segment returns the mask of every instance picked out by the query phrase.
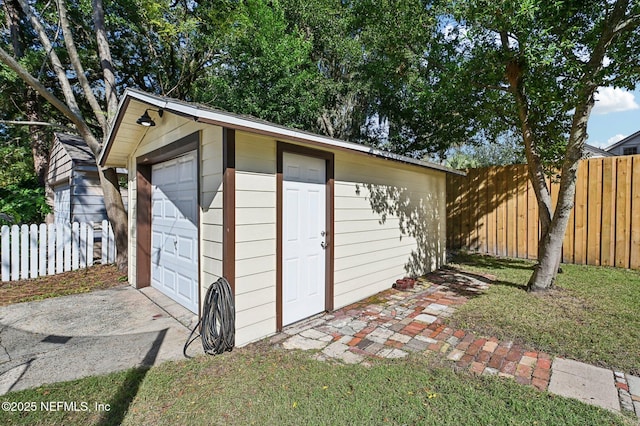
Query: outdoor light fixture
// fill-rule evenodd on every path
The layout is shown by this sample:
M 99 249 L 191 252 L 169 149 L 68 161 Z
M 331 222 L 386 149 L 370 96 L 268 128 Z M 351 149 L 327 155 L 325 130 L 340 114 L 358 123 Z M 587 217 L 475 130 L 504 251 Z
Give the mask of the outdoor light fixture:
M 163 111 L 162 109 L 156 110 L 151 109 L 147 109 L 143 114 L 136 122 L 138 124 L 147 127 L 155 126 L 156 124 L 153 119 L 149 116 L 148 111 L 155 111 L 157 112 L 159 117 L 163 117 Z

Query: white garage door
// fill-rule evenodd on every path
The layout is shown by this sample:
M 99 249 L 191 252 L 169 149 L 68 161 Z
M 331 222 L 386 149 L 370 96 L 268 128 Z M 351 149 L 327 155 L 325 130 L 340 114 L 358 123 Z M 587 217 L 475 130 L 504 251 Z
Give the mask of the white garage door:
M 325 267 L 326 185 L 325 160 L 304 156 L 285 153 L 283 159 L 283 240 L 283 324 L 287 325 L 321 312 L 325 310 Z
M 198 238 L 197 215 L 197 170 L 196 155 L 195 151 L 174 159 L 152 166 L 152 232 L 151 285 L 193 312 L 198 313 Z

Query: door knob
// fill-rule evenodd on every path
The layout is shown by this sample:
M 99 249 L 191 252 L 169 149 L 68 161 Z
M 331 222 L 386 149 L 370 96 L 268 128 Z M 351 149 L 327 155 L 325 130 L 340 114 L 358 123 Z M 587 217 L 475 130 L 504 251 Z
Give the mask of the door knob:
M 321 245 L 322 249 L 326 249 L 328 246 L 323 240 L 321 243 Z

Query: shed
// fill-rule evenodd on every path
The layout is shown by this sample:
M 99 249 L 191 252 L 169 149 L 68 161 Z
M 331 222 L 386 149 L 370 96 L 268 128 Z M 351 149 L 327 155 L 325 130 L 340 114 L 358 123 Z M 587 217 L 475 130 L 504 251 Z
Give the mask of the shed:
M 122 98 L 113 127 L 100 158 L 101 165 L 128 168 L 129 212 L 129 282 L 137 288 L 151 285 L 196 313 L 200 313 L 206 289 L 222 275 L 230 281 L 235 297 L 237 346 L 272 334 L 297 321 L 359 301 L 391 286 L 398 277 L 427 273 L 445 263 L 446 247 L 446 173 L 459 173 L 445 167 L 359 145 L 197 105 L 128 89 Z
M 54 222 L 59 223 L 73 222 L 86 223 L 92 222 L 99 223 L 107 218 L 103 195 L 95 157 L 86 143 L 80 136 L 61 133 L 55 133 L 54 140 L 50 156 L 47 178 L 49 204 L 53 206 Z M 123 182 L 126 182 L 127 172 L 124 168 L 117 171 Z M 124 187 L 121 191 L 126 208 L 128 191 Z

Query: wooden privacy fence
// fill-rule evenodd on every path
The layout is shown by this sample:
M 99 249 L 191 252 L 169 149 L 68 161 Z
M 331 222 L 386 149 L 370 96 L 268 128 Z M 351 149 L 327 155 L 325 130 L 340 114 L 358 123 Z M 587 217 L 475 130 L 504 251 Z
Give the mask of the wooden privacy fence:
M 447 175 L 447 247 L 454 249 L 464 248 L 473 251 L 495 255 L 533 259 L 537 258 L 539 227 L 537 201 L 527 173 L 526 165 L 470 169 L 466 177 Z M 579 162 L 574 209 L 571 213 L 563 244 L 562 260 L 566 263 L 615 266 L 626 268 L 640 269 L 640 155 L 588 159 Z M 559 186 L 559 178 L 549 179 L 554 209 L 557 201 Z
M 94 227 L 93 223 L 40 224 L 4 226 L 1 227 L 0 240 L 1 281 L 14 281 L 35 278 L 46 275 L 51 275 L 92 266 L 97 260 L 104 264 L 115 262 L 116 253 L 114 236 L 110 224 L 105 219 L 98 227 Z

